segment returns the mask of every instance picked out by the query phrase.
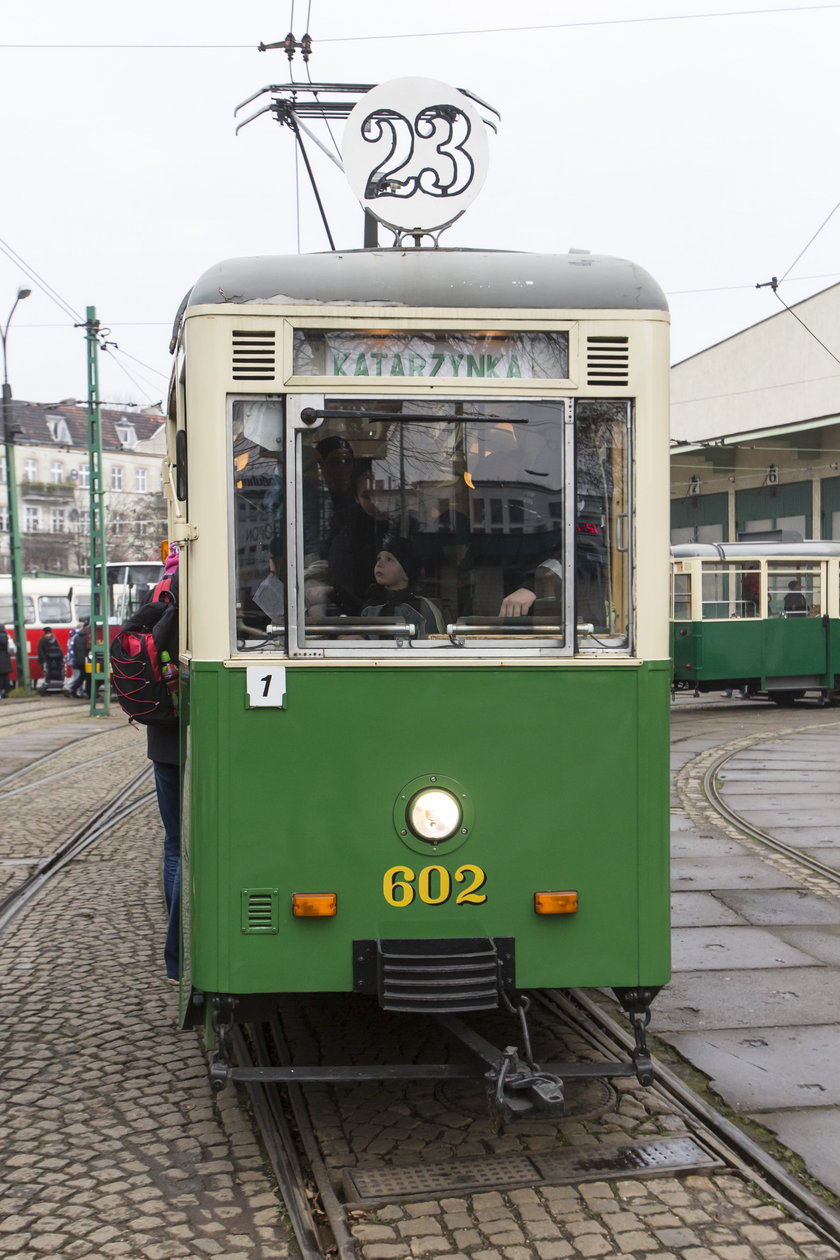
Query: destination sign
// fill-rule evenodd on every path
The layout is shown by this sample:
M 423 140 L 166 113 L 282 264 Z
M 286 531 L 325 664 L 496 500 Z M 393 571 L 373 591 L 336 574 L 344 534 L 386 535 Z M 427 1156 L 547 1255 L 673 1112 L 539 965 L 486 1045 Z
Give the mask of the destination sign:
M 296 330 L 294 336 L 294 375 L 352 378 L 494 379 L 563 380 L 568 379 L 568 334 L 564 332 L 513 334 L 492 334 L 479 331 L 460 333 L 413 331 L 407 334 L 390 333 Z

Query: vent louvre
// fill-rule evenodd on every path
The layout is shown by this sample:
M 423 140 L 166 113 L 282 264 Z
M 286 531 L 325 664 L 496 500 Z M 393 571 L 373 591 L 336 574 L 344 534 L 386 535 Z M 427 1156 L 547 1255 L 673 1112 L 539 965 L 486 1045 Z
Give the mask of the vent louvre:
M 254 888 L 241 890 L 241 931 L 247 934 L 276 934 L 279 930 L 279 894 L 277 888 Z
M 592 336 L 587 338 L 587 385 L 592 386 L 603 386 L 626 387 L 629 383 L 629 345 L 627 337 Z
M 232 334 L 232 378 L 237 381 L 256 380 L 274 380 L 276 373 L 276 334 L 274 330 L 247 331 L 234 330 Z

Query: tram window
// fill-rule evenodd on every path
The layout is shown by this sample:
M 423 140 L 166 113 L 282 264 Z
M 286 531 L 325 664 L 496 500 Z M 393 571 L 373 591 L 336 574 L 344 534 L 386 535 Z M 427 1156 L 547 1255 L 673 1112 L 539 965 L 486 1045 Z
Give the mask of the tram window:
M 11 595 L 7 596 L 0 596 L 0 624 L 9 626 L 13 621 L 14 617 L 13 610 L 13 600 Z M 24 595 L 23 599 L 24 613 L 24 625 L 31 625 L 35 623 L 35 602 L 33 597 Z
M 275 650 L 282 645 L 285 622 L 285 546 L 283 460 L 283 407 L 280 398 L 253 397 L 233 400 L 231 406 L 232 468 L 234 528 L 235 640 L 239 651 Z
M 565 641 L 562 595 L 563 551 L 562 526 L 551 510 L 563 498 L 565 404 L 540 401 L 388 399 L 326 398 L 324 408 L 334 414 L 320 428 L 301 432 L 298 468 L 302 486 L 299 599 L 308 636 L 338 647 L 375 635 L 384 645 L 402 645 L 414 637 L 426 637 L 450 644 L 444 626 L 458 626 L 465 641 L 487 635 L 522 647 L 543 636 L 556 647 Z M 374 572 L 376 558 L 388 538 L 405 544 L 405 585 L 385 594 Z M 528 615 L 500 617 L 504 597 L 517 590 L 527 591 Z M 441 618 L 425 616 L 423 626 L 405 609 L 429 600 Z M 557 563 L 538 575 L 538 569 L 549 559 Z M 360 627 L 346 621 L 365 618 Z
M 575 612 L 577 625 L 590 627 L 579 637 L 583 645 L 589 638 L 593 647 L 628 648 L 630 640 L 630 605 L 629 409 L 626 403 L 609 400 L 580 400 L 575 405 L 576 477 L 575 584 Z
M 712 563 L 703 565 L 701 590 L 702 604 L 702 616 L 704 620 L 757 618 L 761 616 L 760 603 L 760 563 L 756 561 L 743 561 L 736 563 Z
M 38 601 L 38 607 L 39 619 L 42 624 L 51 625 L 69 623 L 72 617 L 69 596 L 39 596 Z
M 672 615 L 674 620 L 691 620 L 691 574 L 674 572 L 672 576 Z
M 789 562 L 770 562 L 767 567 L 768 617 L 785 617 L 819 615 L 822 607 L 821 590 L 821 568 L 819 564 L 805 564 L 793 565 Z

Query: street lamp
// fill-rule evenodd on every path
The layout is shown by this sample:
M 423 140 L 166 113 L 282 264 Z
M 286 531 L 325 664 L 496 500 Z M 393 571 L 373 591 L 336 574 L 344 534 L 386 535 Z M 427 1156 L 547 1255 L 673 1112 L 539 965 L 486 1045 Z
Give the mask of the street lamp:
M 30 685 L 29 664 L 21 580 L 22 562 L 13 436 L 11 428 L 11 388 L 8 381 L 7 358 L 7 337 L 12 318 L 19 302 L 30 296 L 31 289 L 20 287 L 5 324 L 0 327 L 0 339 L 2 343 L 3 371 L 2 404 L 3 438 L 6 464 L 7 502 L 9 521 L 9 546 L 13 599 L 14 636 L 17 649 L 17 685 L 28 690 Z

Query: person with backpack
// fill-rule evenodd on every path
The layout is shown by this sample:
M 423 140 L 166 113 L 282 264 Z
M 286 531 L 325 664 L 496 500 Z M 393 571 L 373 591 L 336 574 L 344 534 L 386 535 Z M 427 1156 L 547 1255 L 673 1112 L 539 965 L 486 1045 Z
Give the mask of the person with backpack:
M 155 587 L 148 602 L 140 607 L 124 624 L 111 646 L 112 681 L 118 701 L 131 720 L 146 726 L 148 759 L 152 761 L 159 812 L 164 831 L 163 856 L 163 883 L 167 917 L 164 957 L 167 980 L 178 981 L 180 977 L 180 734 L 177 704 L 179 638 L 178 621 L 178 548 L 172 545 L 167 557 L 162 578 Z

